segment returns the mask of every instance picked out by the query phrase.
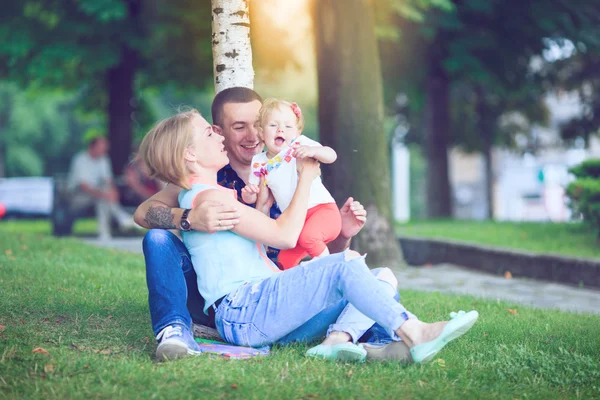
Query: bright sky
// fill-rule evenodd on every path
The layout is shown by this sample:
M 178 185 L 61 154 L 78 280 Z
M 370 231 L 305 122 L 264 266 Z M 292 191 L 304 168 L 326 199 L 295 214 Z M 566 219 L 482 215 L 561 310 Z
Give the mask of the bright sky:
M 264 97 L 281 97 L 304 103 L 308 102 L 312 103 L 316 102 L 317 92 L 317 84 L 316 65 L 312 27 L 312 21 L 308 12 L 308 5 L 310 0 L 253 0 L 250 6 L 259 7 L 259 12 L 268 13 L 272 18 L 273 24 L 280 28 L 285 28 L 290 34 L 289 39 L 294 42 L 296 59 L 301 65 L 300 69 L 290 67 L 276 79 L 272 76 L 258 70 L 256 71 L 255 85 Z
M 254 2 L 260 1 L 265 4 L 260 7 L 273 15 L 275 24 L 281 27 L 290 25 L 293 27 L 298 20 L 298 14 L 306 14 L 308 1 L 306 0 L 254 0 Z

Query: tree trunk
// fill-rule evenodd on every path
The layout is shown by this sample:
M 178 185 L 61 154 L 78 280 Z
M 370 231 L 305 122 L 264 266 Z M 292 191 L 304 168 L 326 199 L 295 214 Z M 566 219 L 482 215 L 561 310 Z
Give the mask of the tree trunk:
M 121 57 L 119 64 L 107 71 L 106 75 L 108 94 L 108 127 L 110 146 L 109 152 L 114 175 L 118 176 L 122 174 L 131 156 L 133 133 L 133 113 L 135 109 L 134 97 L 136 73 L 138 66 L 138 55 L 135 49 L 123 44 L 121 48 Z M 127 2 L 129 17 L 137 30 L 141 24 L 139 20 L 141 13 L 141 0 L 128 0 Z
M 426 122 L 425 120 L 426 132 L 427 184 L 427 213 L 429 218 L 447 218 L 452 216 L 452 202 L 448 167 L 449 129 L 450 125 L 449 104 L 449 79 L 442 65 L 442 58 L 434 46 L 429 61 L 429 67 L 427 79 Z
M 339 202 L 351 195 L 362 202 L 368 210 L 368 222 L 353 244 L 358 251 L 369 253 L 370 266 L 393 265 L 402 262 L 402 254 L 394 232 L 391 205 L 390 172 L 391 165 L 383 125 L 383 91 L 378 46 L 375 35 L 373 14 L 369 0 L 319 0 L 314 3 L 314 10 L 319 87 L 319 113 L 320 135 L 322 143 L 335 149 L 339 155 L 336 162 L 324 168 L 326 185 Z
M 252 63 L 252 52 L 250 38 L 249 0 L 212 0 L 212 43 L 215 91 L 218 93 L 226 88 L 238 86 L 253 88 L 254 74 Z
M 492 146 L 492 142 L 486 138 L 484 138 L 483 156 L 484 160 L 485 182 L 486 196 L 487 206 L 487 210 L 486 219 L 494 219 L 494 209 L 493 186 L 493 173 Z
M 482 139 L 482 155 L 484 159 L 484 179 L 487 208 L 485 217 L 488 219 L 493 219 L 494 206 L 493 191 L 493 169 L 492 150 L 495 137 L 494 117 L 490 114 L 488 106 L 486 102 L 486 97 L 485 90 L 480 86 L 476 86 L 477 105 L 476 109 L 477 113 L 478 129 Z
M 113 172 L 116 176 L 121 175 L 131 155 L 132 137 L 132 131 L 133 127 L 132 120 L 135 77 L 137 66 L 137 55 L 135 51 L 123 46 L 121 59 L 119 64 L 107 72 L 108 100 L 108 117 L 109 115 L 108 127 L 110 146 L 110 155 Z

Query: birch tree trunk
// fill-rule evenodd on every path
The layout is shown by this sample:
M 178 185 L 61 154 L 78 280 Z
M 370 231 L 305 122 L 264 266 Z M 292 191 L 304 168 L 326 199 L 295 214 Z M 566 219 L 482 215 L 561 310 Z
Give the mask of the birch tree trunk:
M 319 110 L 320 138 L 323 144 L 334 148 L 339 156 L 336 162 L 324 168 L 326 185 L 339 202 L 351 196 L 362 202 L 368 211 L 368 222 L 354 241 L 353 248 L 369 254 L 368 261 L 370 266 L 394 266 L 402 262 L 401 250 L 393 228 L 393 223 L 389 150 L 383 127 L 383 88 L 378 46 L 375 34 L 373 11 L 369 0 L 317 0 L 314 4 L 319 90 Z
M 254 73 L 252 62 L 252 55 L 250 35 L 249 0 L 212 0 L 212 43 L 215 91 L 217 93 L 229 87 L 240 86 L 253 89 Z

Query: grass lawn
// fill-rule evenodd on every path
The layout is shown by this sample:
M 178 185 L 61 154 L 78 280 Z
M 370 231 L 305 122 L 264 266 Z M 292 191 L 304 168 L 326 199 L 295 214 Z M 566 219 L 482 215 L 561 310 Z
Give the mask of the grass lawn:
M 0 230 L 21 233 L 26 233 L 51 234 L 52 230 L 52 226 L 49 219 L 19 219 L 17 220 L 0 220 Z M 95 235 L 97 231 L 97 223 L 95 218 L 85 218 L 76 220 L 73 226 L 73 235 Z
M 449 345 L 430 364 L 406 366 L 393 363 L 368 362 L 363 365 L 336 364 L 304 358 L 307 345 L 274 348 L 271 356 L 261 359 L 231 361 L 203 356 L 166 363 L 153 361 L 155 345 L 150 326 L 143 259 L 140 255 L 96 248 L 72 239 L 57 239 L 40 234 L 15 234 L 0 227 L 0 398 L 120 398 L 268 398 L 281 399 L 345 398 L 517 399 L 600 398 L 600 317 L 534 309 L 493 301 L 484 301 L 466 296 L 455 296 L 409 291 L 402 293 L 404 304 L 426 321 L 444 318 L 449 311 L 475 308 L 481 313 L 480 320 L 466 336 Z
M 407 235 L 431 238 L 450 239 L 486 245 L 544 253 L 552 253 L 561 255 L 594 258 L 600 258 L 600 246 L 596 241 L 596 234 L 585 225 L 578 223 L 546 223 L 474 221 L 458 220 L 440 220 L 436 221 L 419 221 L 396 225 L 396 232 L 401 235 Z

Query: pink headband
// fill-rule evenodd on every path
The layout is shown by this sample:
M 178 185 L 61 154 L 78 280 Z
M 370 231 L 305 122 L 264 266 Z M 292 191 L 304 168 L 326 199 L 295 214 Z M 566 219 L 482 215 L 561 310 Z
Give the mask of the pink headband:
M 300 118 L 302 114 L 302 112 L 299 106 L 295 102 L 291 104 L 291 108 L 293 112 L 297 117 L 298 118 Z

